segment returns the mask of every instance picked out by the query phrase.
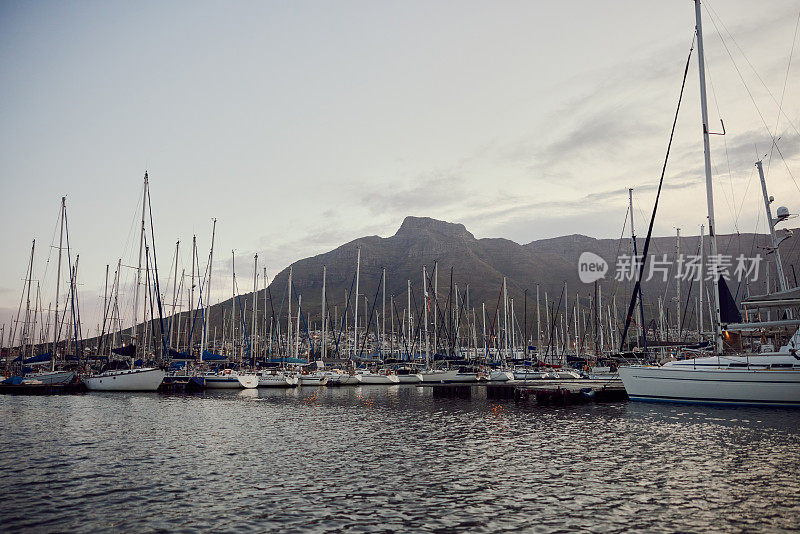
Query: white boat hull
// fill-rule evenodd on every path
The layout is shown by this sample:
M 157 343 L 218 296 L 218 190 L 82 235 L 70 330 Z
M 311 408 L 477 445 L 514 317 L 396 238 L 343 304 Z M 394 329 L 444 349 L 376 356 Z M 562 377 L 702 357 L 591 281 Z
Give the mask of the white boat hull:
M 393 385 L 401 383 L 399 379 L 396 375 L 385 375 L 375 374 L 369 373 L 371 374 L 364 374 L 360 375 L 360 380 L 361 384 L 366 385 Z
M 163 370 L 155 368 L 143 368 L 130 370 L 111 371 L 94 376 L 85 378 L 84 382 L 87 388 L 92 391 L 156 391 L 163 380 L 165 373 Z
M 440 370 L 433 370 L 429 371 L 422 371 L 419 375 L 421 378 L 421 382 L 426 383 L 439 383 L 450 380 L 454 379 L 458 373 L 458 372 L 454 370 L 450 371 Z
M 327 386 L 338 386 L 359 385 L 361 382 L 360 376 L 356 375 L 338 374 L 332 374 L 328 375 L 328 379 Z
M 398 379 L 400 384 L 412 384 L 421 383 L 422 379 L 421 375 L 417 374 L 407 374 L 405 375 L 396 375 Z
M 619 368 L 619 375 L 631 400 L 670 402 L 684 402 L 710 404 L 787 406 L 800 407 L 800 369 L 759 369 L 703 368 L 693 369 L 689 367 L 665 366 L 659 367 L 631 366 Z
M 328 381 L 328 376 L 320 375 L 301 375 L 299 378 L 299 385 L 304 386 L 323 386 L 327 385 Z
M 258 387 L 296 387 L 299 381 L 296 376 L 288 375 L 281 373 L 275 374 L 264 374 L 258 375 Z
M 205 387 L 208 389 L 249 389 L 258 387 L 259 380 L 256 375 L 241 375 L 231 374 L 229 375 L 224 375 L 204 376 L 203 378 Z

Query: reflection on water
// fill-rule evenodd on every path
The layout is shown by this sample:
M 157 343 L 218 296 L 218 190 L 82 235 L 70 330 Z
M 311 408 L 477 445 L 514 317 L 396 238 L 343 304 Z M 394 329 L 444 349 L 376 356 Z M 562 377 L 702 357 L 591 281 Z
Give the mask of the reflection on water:
M 621 403 L 559 408 L 490 400 L 476 387 L 472 399 L 434 398 L 429 388 L 401 385 L 204 392 L 195 396 L 114 393 L 64 397 L 0 397 L 0 466 L 3 478 L 0 517 L 3 530 L 92 531 L 212 530 L 217 531 L 326 530 L 485 531 L 529 529 L 535 531 L 712 531 L 793 529 L 799 527 L 800 493 L 796 480 L 800 471 L 800 411 Z

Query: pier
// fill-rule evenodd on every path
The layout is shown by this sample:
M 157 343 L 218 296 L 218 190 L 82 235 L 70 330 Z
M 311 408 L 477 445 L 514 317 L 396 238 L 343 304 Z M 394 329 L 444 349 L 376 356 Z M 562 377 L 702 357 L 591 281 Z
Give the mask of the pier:
M 434 397 L 447 398 L 472 398 L 473 388 L 485 388 L 487 399 L 500 400 L 513 400 L 517 402 L 523 402 L 533 399 L 540 405 L 559 405 L 580 404 L 592 402 L 615 402 L 629 399 L 620 379 L 598 380 L 561 380 L 544 379 L 540 380 L 512 381 L 497 383 L 488 382 L 464 383 L 420 383 L 417 387 L 432 387 Z
M 0 384 L 0 394 L 25 395 L 56 395 L 79 394 L 85 393 L 87 389 L 83 382 L 78 382 L 69 384 Z

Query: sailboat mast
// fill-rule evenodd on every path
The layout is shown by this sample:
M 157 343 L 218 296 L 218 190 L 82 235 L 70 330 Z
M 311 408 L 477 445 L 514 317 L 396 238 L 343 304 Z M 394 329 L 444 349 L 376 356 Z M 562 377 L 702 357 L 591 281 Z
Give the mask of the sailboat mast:
M 357 249 L 357 266 L 355 288 L 354 311 L 354 325 L 353 348 L 353 356 L 358 349 L 358 309 L 359 289 L 360 267 L 361 250 L 359 246 Z
M 413 341 L 411 337 L 413 333 L 412 327 L 411 304 L 411 283 L 410 279 L 407 279 L 407 300 L 408 320 L 407 325 L 403 326 L 406 327 L 406 339 L 408 344 L 413 347 Z
M 711 255 L 716 258 L 718 252 L 714 211 L 712 174 L 711 163 L 707 105 L 705 70 L 700 0 L 695 0 L 696 27 L 698 52 L 698 63 L 700 86 L 701 111 L 703 131 L 704 161 L 707 197 L 709 234 L 711 241 Z M 714 336 L 715 352 L 720 353 L 722 349 L 720 302 L 719 285 L 718 280 L 714 280 Z
M 430 353 L 428 331 L 428 289 L 426 271 L 426 266 L 423 264 L 422 276 L 423 274 L 423 293 L 424 323 L 425 351 L 426 365 L 426 369 L 430 369 Z
M 321 308 L 322 314 L 322 319 L 321 324 L 322 328 L 321 349 L 321 359 L 324 359 L 326 355 L 327 329 L 326 284 L 327 267 L 323 264 L 323 273 L 322 296 Z
M 199 361 L 202 363 L 208 339 L 208 326 L 210 319 L 209 315 L 211 295 L 211 281 L 213 269 L 213 255 L 215 236 L 216 217 L 214 218 L 212 224 L 212 233 L 211 246 L 210 250 L 206 288 L 207 295 L 205 308 L 202 334 L 201 341 L 201 345 Z
M 180 239 L 176 242 L 175 265 L 173 287 L 173 298 L 172 315 L 170 319 L 170 346 L 174 349 L 176 348 L 174 343 L 175 333 L 174 335 L 175 330 L 174 326 L 175 320 L 175 316 L 177 304 L 177 276 L 178 262 Z
M 196 235 L 193 235 L 192 246 L 192 262 L 190 286 L 189 305 L 189 323 L 187 326 L 187 352 L 190 356 L 193 351 L 194 324 L 194 297 L 196 253 Z
M 146 209 L 148 182 L 148 174 L 146 170 L 144 178 L 141 226 L 139 249 L 137 272 L 134 300 L 134 310 L 132 332 L 132 341 L 135 347 L 136 343 L 138 317 L 138 313 L 139 295 L 141 282 L 142 260 L 145 236 L 146 235 L 145 224 Z
M 680 278 L 676 276 L 676 316 L 677 336 L 676 340 L 680 341 L 682 327 L 681 308 L 681 287 Z M 680 260 L 680 228 L 676 228 L 676 262 Z
M 632 201 L 632 193 L 633 189 L 629 187 L 629 211 L 631 222 L 631 231 L 633 251 L 633 265 L 638 267 L 638 254 L 637 247 L 634 224 L 634 213 Z M 640 329 L 642 346 L 645 351 L 647 350 L 645 324 L 643 309 L 643 300 L 642 298 L 641 283 L 638 290 L 638 296 L 640 316 Z M 638 278 L 638 268 L 634 269 Z
M 290 265 L 288 279 L 288 286 L 287 315 L 286 352 L 287 356 L 292 356 L 291 352 L 292 328 L 292 281 L 293 267 Z
M 236 286 L 235 263 L 235 252 L 232 250 L 232 298 L 231 333 L 231 339 L 232 351 L 234 355 L 235 353 L 236 340 L 235 336 L 236 326 L 235 318 L 236 296 Z
M 251 347 L 251 357 L 253 362 L 255 362 L 257 351 L 257 339 L 256 332 L 257 320 L 256 322 L 257 314 L 257 291 L 258 269 L 258 256 L 256 252 L 254 256 L 254 286 L 252 304 L 252 315 L 251 340 L 252 338 Z
M 65 199 L 67 197 L 62 197 L 61 202 L 60 232 L 57 267 L 56 280 L 55 316 L 53 338 L 53 345 L 51 357 L 51 371 L 55 371 L 55 361 L 57 350 L 57 346 L 59 334 L 58 319 L 60 283 L 62 256 L 63 237 L 64 231 Z
M 536 345 L 537 361 L 539 356 L 541 347 L 541 327 L 540 304 L 540 286 L 538 282 L 536 285 L 536 305 L 537 327 L 537 338 Z

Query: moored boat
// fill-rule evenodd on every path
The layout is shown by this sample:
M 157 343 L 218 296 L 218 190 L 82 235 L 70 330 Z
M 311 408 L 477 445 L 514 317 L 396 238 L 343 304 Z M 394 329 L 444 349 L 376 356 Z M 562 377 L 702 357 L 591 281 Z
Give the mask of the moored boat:
M 295 387 L 299 385 L 299 380 L 297 376 L 292 374 L 286 373 L 282 371 L 260 371 L 256 374 L 258 378 L 258 387 Z
M 202 376 L 205 387 L 209 389 L 247 389 L 259 387 L 259 378 L 254 374 L 240 374 L 233 370 L 229 369 L 225 369 L 217 373 L 209 373 Z
M 165 373 L 162 369 L 145 367 L 133 369 L 108 371 L 95 375 L 84 378 L 83 381 L 89 391 L 156 391 L 164 379 Z
M 362 370 L 355 373 L 359 376 L 361 384 L 370 385 L 395 385 L 400 383 L 400 380 L 397 375 L 394 375 L 378 373 L 366 370 Z
M 316 372 L 312 373 L 304 374 L 299 375 L 299 386 L 324 386 L 328 384 L 329 378 L 325 373 L 321 372 Z

